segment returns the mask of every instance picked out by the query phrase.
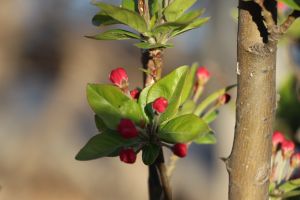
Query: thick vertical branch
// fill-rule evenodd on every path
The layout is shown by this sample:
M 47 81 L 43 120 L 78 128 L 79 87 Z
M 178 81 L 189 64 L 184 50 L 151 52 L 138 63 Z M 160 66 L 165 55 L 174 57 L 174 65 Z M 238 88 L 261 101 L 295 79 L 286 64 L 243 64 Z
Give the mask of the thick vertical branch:
M 170 189 L 169 181 L 167 176 L 166 167 L 164 161 L 164 157 L 162 149 L 161 149 L 160 153 L 155 163 L 149 166 L 149 178 L 148 182 L 149 188 L 149 194 L 150 200 L 171 200 L 172 198 L 171 187 Z M 163 55 L 161 49 L 153 49 L 151 50 L 143 51 L 142 55 L 142 59 L 143 67 L 148 73 L 144 74 L 144 86 L 146 87 L 151 85 L 161 78 L 161 74 L 163 65 Z
M 236 105 L 236 121 L 234 142 L 232 152 L 230 156 L 226 162 L 230 180 L 229 187 L 229 200 L 268 200 L 268 193 L 271 153 L 271 137 L 274 118 L 275 114 L 276 96 L 275 80 L 276 60 L 276 41 L 268 42 L 269 33 L 263 21 L 262 9 L 259 5 L 252 1 L 246 2 L 241 0 L 239 1 L 238 52 L 237 70 L 238 76 L 238 93 Z M 276 1 L 269 0 L 264 2 L 268 9 L 276 19 Z

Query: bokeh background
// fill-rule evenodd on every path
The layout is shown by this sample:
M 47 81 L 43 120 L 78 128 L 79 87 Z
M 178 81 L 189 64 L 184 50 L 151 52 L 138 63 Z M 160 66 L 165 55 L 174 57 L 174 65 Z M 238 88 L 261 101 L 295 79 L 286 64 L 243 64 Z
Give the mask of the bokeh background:
M 142 85 L 142 73 L 137 69 L 141 67 L 140 58 L 140 51 L 132 45 L 132 41 L 110 42 L 93 41 L 82 36 L 98 33 L 99 29 L 91 24 L 91 19 L 98 9 L 92 6 L 88 0 L 0 0 L 0 174 L 0 200 L 142 200 L 147 199 L 147 167 L 143 165 L 140 156 L 134 165 L 127 165 L 120 162 L 118 158 L 112 158 L 83 162 L 75 161 L 74 156 L 90 137 L 97 133 L 93 118 L 93 113 L 86 102 L 85 89 L 87 82 L 108 82 L 108 74 L 112 68 L 122 66 L 129 72 L 131 88 Z M 199 29 L 174 39 L 175 48 L 169 49 L 165 52 L 165 74 L 180 65 L 191 64 L 196 61 L 208 67 L 212 74 L 212 78 L 206 89 L 206 93 L 236 82 L 236 40 L 237 24 L 231 15 L 232 11 L 237 5 L 237 1 L 210 0 L 201 0 L 198 4 L 206 9 L 206 15 L 212 17 L 208 24 Z M 226 169 L 220 158 L 230 154 L 233 139 L 235 107 L 233 102 L 221 110 L 220 117 L 212 124 L 218 139 L 218 145 L 192 146 L 188 157 L 180 160 L 171 181 L 176 200 L 220 200 L 227 199 L 227 189 L 228 179 Z M 292 129 L 283 115 L 280 123 L 286 132 L 294 134 L 294 138 L 298 138 L 300 114 L 294 111 L 300 108 L 297 92 L 297 77 L 299 77 L 300 43 L 296 36 L 292 36 L 280 45 L 278 56 L 278 89 L 288 80 L 287 94 L 295 105 L 290 108 L 294 125 Z M 235 97 L 235 91 L 230 93 Z M 286 105 L 290 105 L 288 100 Z

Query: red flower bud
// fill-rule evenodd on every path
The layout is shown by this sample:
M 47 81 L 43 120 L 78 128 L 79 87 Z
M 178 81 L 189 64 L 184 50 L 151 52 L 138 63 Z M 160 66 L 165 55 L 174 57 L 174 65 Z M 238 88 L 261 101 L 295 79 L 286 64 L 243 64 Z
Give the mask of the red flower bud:
M 284 140 L 282 143 L 281 147 L 283 154 L 284 157 L 289 156 L 294 152 L 295 146 L 294 142 L 290 140 Z
M 152 106 L 153 110 L 157 112 L 157 113 L 161 113 L 165 112 L 165 111 L 168 106 L 168 100 L 163 97 L 161 97 L 157 98 L 153 103 Z
M 123 137 L 127 139 L 136 137 L 138 134 L 138 132 L 136 128 L 134 123 L 129 119 L 121 119 L 121 120 L 118 126 L 118 131 L 122 136 Z
M 272 136 L 272 141 L 273 147 L 274 147 L 276 148 L 278 144 L 282 144 L 285 139 L 284 135 L 280 132 L 278 131 L 274 131 L 273 135 Z
M 295 153 L 291 156 L 290 163 L 290 164 L 292 168 L 296 168 L 300 166 L 300 153 Z
M 115 85 L 121 88 L 122 88 L 128 85 L 128 77 L 126 72 L 124 68 L 117 68 L 113 70 L 112 70 L 109 76 L 110 81 Z
M 196 74 L 197 78 L 200 83 L 200 84 L 204 84 L 208 82 L 207 81 L 210 79 L 210 75 L 211 76 L 209 71 L 204 67 L 199 67 L 197 70 Z
M 187 145 L 182 143 L 178 143 L 174 145 L 172 151 L 173 149 L 173 153 L 179 157 L 185 157 L 187 154 Z
M 132 148 L 128 149 L 124 149 L 119 152 L 119 157 L 121 161 L 126 163 L 131 164 L 135 163 L 136 159 L 136 154 Z
M 130 94 L 133 99 L 138 99 L 140 94 L 139 88 L 138 90 L 137 88 L 135 89 L 130 91 Z
M 223 95 L 219 97 L 219 100 L 220 104 L 224 105 L 225 104 L 226 104 L 230 101 L 231 97 L 228 93 L 227 93 L 223 94 Z
M 281 2 L 279 2 L 278 1 L 277 6 L 280 12 L 285 12 L 288 8 L 288 6 Z

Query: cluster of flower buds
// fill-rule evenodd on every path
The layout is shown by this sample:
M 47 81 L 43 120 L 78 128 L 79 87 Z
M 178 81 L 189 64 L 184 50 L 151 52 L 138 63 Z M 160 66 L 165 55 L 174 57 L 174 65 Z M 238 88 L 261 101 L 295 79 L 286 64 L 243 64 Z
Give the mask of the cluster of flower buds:
M 110 81 L 116 86 L 120 88 L 124 93 L 131 96 L 133 100 L 134 98 L 136 101 L 139 97 L 140 91 L 140 89 L 136 88 L 132 90 L 129 92 L 128 88 L 129 84 L 128 77 L 127 73 L 125 69 L 121 67 L 120 67 L 111 71 L 110 75 L 109 76 Z
M 279 185 L 291 179 L 294 174 L 295 170 L 297 170 L 300 166 L 300 153 L 296 153 L 295 150 L 295 145 L 293 141 L 286 139 L 284 135 L 280 132 L 276 130 L 273 134 L 272 139 L 272 172 L 270 178 L 271 183 L 276 184 L 274 185 Z
M 140 89 L 137 88 L 132 90 L 129 92 L 128 88 L 129 84 L 128 80 L 128 76 L 124 68 L 117 68 L 112 70 L 109 76 L 110 81 L 133 99 L 138 100 L 140 93 Z M 117 130 L 120 135 L 125 139 L 130 139 L 135 138 L 139 136 L 139 132 L 137 127 L 133 121 L 129 119 L 121 119 L 118 125 Z M 152 126 L 156 127 L 159 118 L 161 114 L 165 112 L 168 106 L 168 100 L 163 97 L 159 97 L 153 101 L 152 106 L 153 111 L 155 115 L 154 120 Z M 126 163 L 131 164 L 135 163 L 137 154 L 137 152 L 131 147 L 120 150 L 119 155 L 120 160 Z M 210 77 L 210 73 L 207 71 L 205 67 L 200 67 L 197 71 L 197 80 L 198 85 L 204 86 Z M 185 157 L 187 154 L 187 145 L 179 143 L 171 147 L 172 152 L 179 157 Z M 222 101 L 228 101 L 226 96 Z

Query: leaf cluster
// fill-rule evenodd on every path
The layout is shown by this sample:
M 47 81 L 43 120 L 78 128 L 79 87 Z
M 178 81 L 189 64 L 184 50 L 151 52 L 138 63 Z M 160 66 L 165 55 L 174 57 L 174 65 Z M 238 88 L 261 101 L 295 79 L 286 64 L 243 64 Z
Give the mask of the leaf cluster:
M 96 35 L 87 37 L 98 40 L 117 40 L 136 39 L 140 41 L 134 45 L 142 49 L 165 48 L 170 47 L 173 45 L 168 43 L 169 40 L 183 33 L 200 27 L 210 19 L 208 17 L 200 18 L 204 12 L 204 9 L 197 9 L 188 11 L 196 2 L 198 0 L 173 0 L 171 3 L 167 4 L 162 0 L 122 0 L 121 5 L 117 6 L 100 2 L 94 3 L 94 5 L 100 8 L 100 12 L 95 15 L 92 20 L 93 24 L 100 27 L 114 25 L 123 25 L 127 26 L 127 30 L 117 28 L 102 32 Z
M 191 100 L 192 93 L 195 82 L 195 74 L 197 67 L 196 63 L 192 67 L 184 66 L 178 68 L 152 85 L 143 89 L 137 101 L 125 94 L 118 88 L 112 85 L 100 84 L 89 84 L 87 87 L 87 96 L 89 104 L 95 113 L 95 120 L 99 133 L 88 141 L 75 158 L 79 160 L 89 160 L 109 156 L 117 156 L 119 151 L 123 148 L 133 148 L 137 153 L 142 150 L 144 163 L 148 165 L 153 163 L 157 157 L 161 146 L 170 146 L 176 143 L 185 143 L 194 142 L 200 144 L 212 144 L 217 141 L 209 125 L 218 116 L 218 111 L 204 112 L 207 107 L 213 103 L 231 87 L 225 88 L 215 92 L 209 96 L 199 104 Z M 129 119 L 133 121 L 139 132 L 138 137 L 131 139 L 123 139 L 118 132 L 118 125 L 121 119 Z M 165 112 L 159 115 L 153 111 L 152 104 L 158 97 L 163 97 L 167 99 L 169 104 Z

